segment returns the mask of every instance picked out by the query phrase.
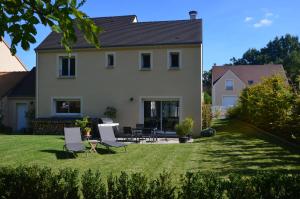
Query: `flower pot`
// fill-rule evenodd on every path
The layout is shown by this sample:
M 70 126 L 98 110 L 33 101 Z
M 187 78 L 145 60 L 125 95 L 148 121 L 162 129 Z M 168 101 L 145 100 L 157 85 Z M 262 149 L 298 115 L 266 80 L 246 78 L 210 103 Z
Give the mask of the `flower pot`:
M 188 143 L 186 142 L 190 139 L 187 137 L 179 137 L 179 143 Z

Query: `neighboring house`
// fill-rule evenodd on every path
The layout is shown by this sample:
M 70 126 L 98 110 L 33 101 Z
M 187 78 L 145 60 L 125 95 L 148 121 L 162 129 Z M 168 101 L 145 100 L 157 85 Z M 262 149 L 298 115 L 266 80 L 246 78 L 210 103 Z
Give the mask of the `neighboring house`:
M 282 65 L 276 65 L 271 64 L 267 65 L 247 65 L 225 66 L 212 66 L 212 105 L 214 109 L 218 108 L 225 109 L 234 106 L 237 102 L 239 96 L 241 92 L 245 87 L 253 85 L 260 82 L 264 78 L 266 78 L 275 75 L 281 75 L 286 78 L 285 72 Z
M 77 40 L 70 58 L 60 43 L 62 37 L 53 31 L 36 49 L 37 59 L 36 79 L 37 83 L 36 92 L 36 118 L 64 118 L 88 116 L 93 117 L 102 117 L 106 107 L 111 106 L 117 108 L 117 116 L 116 120 L 122 126 L 134 126 L 138 123 L 143 123 L 147 126 L 157 126 L 160 131 L 174 131 L 174 125 L 188 116 L 195 120 L 195 132 L 199 132 L 201 128 L 202 58 L 202 19 L 196 19 L 196 12 L 190 12 L 191 19 L 187 20 L 147 22 L 138 22 L 136 15 L 124 16 L 93 18 L 96 24 L 102 27 L 104 31 L 99 37 L 101 48 L 97 49 L 85 41 L 82 33 L 77 32 Z
M 23 71 L 27 71 L 25 65 L 21 62 L 17 56 L 15 56 L 11 55 L 11 53 L 9 47 L 5 41 L 0 37 L 0 72 L 4 72 Z
M 11 127 L 14 132 L 18 131 L 22 131 L 28 127 L 28 117 L 27 119 L 26 114 L 30 109 L 34 109 L 35 103 L 35 67 L 29 72 L 18 72 L 0 73 L 0 109 L 3 115 L 3 124 L 8 127 Z

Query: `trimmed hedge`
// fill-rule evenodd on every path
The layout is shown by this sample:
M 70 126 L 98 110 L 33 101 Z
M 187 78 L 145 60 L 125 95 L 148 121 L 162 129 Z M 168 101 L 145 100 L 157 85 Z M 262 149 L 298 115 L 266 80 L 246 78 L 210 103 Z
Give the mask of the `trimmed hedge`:
M 88 170 L 80 176 L 78 170 L 68 169 L 64 169 L 54 173 L 50 168 L 42 168 L 34 166 L 32 167 L 22 167 L 14 168 L 4 167 L 0 168 L 0 198 L 18 198 L 22 199 L 29 198 L 38 198 L 42 199 L 55 198 L 70 198 L 74 199 L 79 198 L 92 199 L 96 198 L 103 199 L 175 199 L 204 198 L 213 199 L 230 198 L 234 199 L 239 198 L 286 198 L 290 199 L 299 198 L 300 192 L 300 174 L 285 174 L 273 172 L 260 172 L 251 177 L 247 177 L 237 174 L 231 175 L 225 179 L 213 173 L 205 174 L 199 172 L 195 173 L 188 172 L 183 176 L 179 185 L 173 184 L 171 174 L 166 172 L 161 174 L 155 179 L 151 179 L 140 173 L 134 173 L 130 175 L 124 172 L 117 176 L 110 175 L 105 180 L 99 171 L 94 171 Z

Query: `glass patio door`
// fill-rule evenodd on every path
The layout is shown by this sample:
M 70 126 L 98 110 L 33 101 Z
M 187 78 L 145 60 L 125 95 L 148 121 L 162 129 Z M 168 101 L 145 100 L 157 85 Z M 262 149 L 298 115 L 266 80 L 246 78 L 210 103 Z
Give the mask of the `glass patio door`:
M 162 131 L 175 131 L 175 125 L 179 123 L 179 101 L 175 101 L 145 100 L 144 103 L 144 126 L 147 128 L 156 128 Z

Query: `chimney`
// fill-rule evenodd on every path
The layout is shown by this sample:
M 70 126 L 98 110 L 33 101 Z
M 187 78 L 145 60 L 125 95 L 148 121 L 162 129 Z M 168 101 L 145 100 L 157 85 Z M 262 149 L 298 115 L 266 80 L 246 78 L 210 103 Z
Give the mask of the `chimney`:
M 190 11 L 189 13 L 191 21 L 192 20 L 198 19 L 197 18 L 197 13 L 198 15 L 197 11 Z

